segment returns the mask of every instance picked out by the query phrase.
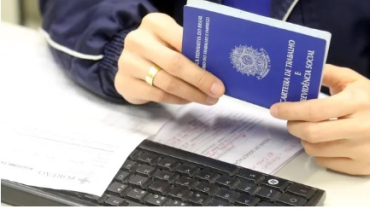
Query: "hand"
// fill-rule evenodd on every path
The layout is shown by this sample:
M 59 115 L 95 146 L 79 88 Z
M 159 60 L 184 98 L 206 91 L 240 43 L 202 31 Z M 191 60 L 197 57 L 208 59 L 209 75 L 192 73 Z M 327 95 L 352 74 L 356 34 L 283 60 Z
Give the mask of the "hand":
M 181 54 L 182 38 L 183 29 L 170 17 L 164 14 L 154 13 L 146 16 L 138 29 L 128 34 L 125 40 L 125 46 L 119 60 L 119 70 L 116 76 L 115 82 L 115 86 L 118 92 L 129 102 L 137 105 L 152 102 L 178 104 L 185 104 L 190 102 L 194 102 L 209 105 L 213 105 L 217 103 L 219 98 L 224 94 L 225 88 L 222 82 L 217 78 L 205 70 L 199 67 Z M 153 86 L 145 82 L 146 77 L 153 66 L 158 66 L 159 70 L 153 81 Z
M 288 129 L 291 134 L 301 139 L 305 151 L 310 155 L 316 158 L 319 165 L 340 172 L 352 175 L 370 175 L 370 81 L 364 77 L 349 69 L 328 65 L 325 70 L 324 74 L 323 85 L 329 87 L 333 96 L 327 98 L 295 103 L 284 103 L 276 104 L 271 107 L 271 114 L 279 119 L 288 120 Z

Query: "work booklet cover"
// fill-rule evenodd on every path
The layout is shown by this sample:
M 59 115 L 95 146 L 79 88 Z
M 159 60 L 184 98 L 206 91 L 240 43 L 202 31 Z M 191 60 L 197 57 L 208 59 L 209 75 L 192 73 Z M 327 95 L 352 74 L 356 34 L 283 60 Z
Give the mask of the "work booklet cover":
M 226 95 L 260 106 L 267 108 L 278 102 L 292 102 L 309 100 L 318 98 L 321 87 L 323 70 L 326 60 L 331 37 L 330 33 L 296 25 L 217 4 L 201 0 L 189 0 L 184 9 L 184 21 L 183 46 L 182 53 L 192 61 L 213 74 L 223 81 L 226 87 Z

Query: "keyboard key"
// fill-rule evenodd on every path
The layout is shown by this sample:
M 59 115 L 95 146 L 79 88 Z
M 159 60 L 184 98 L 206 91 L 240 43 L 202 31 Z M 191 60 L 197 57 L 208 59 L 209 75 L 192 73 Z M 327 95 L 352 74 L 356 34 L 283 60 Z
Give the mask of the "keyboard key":
M 151 165 L 154 165 L 156 160 L 158 157 L 157 155 L 149 153 L 144 153 L 140 155 L 137 159 L 139 162 Z
M 210 158 L 203 156 L 194 154 L 186 151 L 163 145 L 147 140 L 148 141 L 146 141 L 140 145 L 141 148 L 147 150 L 152 150 L 163 155 L 175 156 L 178 159 L 184 159 L 188 162 L 193 162 L 198 165 L 204 165 L 208 167 L 212 170 L 217 170 L 217 172 L 227 173 L 231 176 L 235 174 L 238 169 L 239 168 L 235 165 L 228 163 L 227 163 Z
M 146 191 L 135 188 L 128 192 L 127 197 L 128 198 L 136 202 L 143 203 L 143 202 L 145 198 L 148 194 L 148 192 Z
M 168 158 L 164 158 L 160 160 L 157 165 L 158 165 L 159 168 L 171 171 L 173 171 L 178 163 L 179 162 L 173 159 Z
M 122 167 L 123 170 L 126 170 L 130 172 L 136 171 L 135 170 L 138 165 L 136 162 L 129 160 L 127 160 Z
M 264 177 L 263 174 L 259 173 L 258 172 L 247 169 L 240 169 L 238 173 L 237 172 L 237 176 L 238 176 L 245 179 L 253 181 L 256 183 L 259 183 L 262 179 L 263 181 Z
M 172 206 L 176 207 L 183 206 L 189 206 L 189 205 L 181 201 L 175 200 L 171 201 L 170 200 L 169 204 L 166 205 L 168 206 Z
M 190 190 L 194 188 L 199 182 L 191 178 L 187 177 L 180 177 L 178 180 L 177 178 L 176 185 L 184 187 Z
M 235 202 L 233 201 L 239 197 L 239 193 L 236 192 L 225 188 L 223 188 L 219 190 L 215 195 L 217 197 L 221 198 L 230 202 Z
M 258 187 L 257 186 L 254 182 L 250 181 L 242 180 L 241 181 L 236 187 L 236 190 L 243 193 L 252 194 L 256 191 Z
M 204 193 L 210 196 L 213 196 L 219 189 L 216 185 L 205 182 L 201 182 L 203 183 L 198 184 L 195 189 L 196 191 Z
M 154 174 L 155 168 L 147 165 L 143 165 L 139 166 L 136 170 L 136 171 L 138 174 L 142 174 L 142 175 L 150 177 Z
M 154 177 L 155 179 L 160 180 L 166 181 L 170 183 L 172 183 L 175 178 L 176 178 L 176 174 L 169 171 L 160 171 L 156 173 Z
M 118 197 L 112 196 L 110 197 L 109 198 L 105 200 L 105 204 L 108 206 L 127 206 L 130 204 L 123 199 Z
M 151 195 L 147 200 L 147 202 L 149 205 L 156 206 L 164 206 L 164 205 L 168 199 L 167 197 L 166 199 L 166 197 L 155 194 Z
M 270 206 L 278 206 L 276 205 L 275 204 L 270 202 L 263 201 L 259 203 L 258 204 L 257 206 L 269 207 Z
M 172 197 L 173 198 L 178 199 L 182 201 L 187 201 L 190 197 L 192 194 L 193 193 L 189 190 L 179 187 L 176 187 L 172 189 L 168 194 L 168 196 Z
M 209 205 L 210 206 L 230 206 L 230 203 L 226 201 L 218 199 L 212 199 Z
M 90 195 L 88 194 L 83 197 L 88 200 L 94 202 L 92 203 L 98 204 L 100 205 L 104 203 L 106 199 L 108 199 L 109 196 L 107 194 L 103 194 L 101 197 L 94 195 Z
M 300 197 L 285 193 L 283 193 L 277 200 L 277 201 L 282 203 L 285 204 L 292 206 L 303 206 L 307 201 L 307 200 L 301 197 Z
M 231 188 L 234 186 L 237 181 L 234 179 L 228 176 L 222 175 L 224 176 L 220 176 L 216 181 L 217 184 L 224 187 Z
M 209 181 L 215 178 L 218 174 L 215 173 L 208 170 L 202 170 L 198 172 L 195 177 L 200 180 L 207 181 Z
M 135 150 L 130 154 L 129 159 L 130 159 L 134 161 L 139 157 L 137 156 L 140 156 L 143 152 L 136 149 L 137 150 Z
M 256 196 L 264 200 L 268 201 L 272 201 L 276 199 L 281 193 L 274 189 L 272 189 L 267 187 L 263 187 L 261 188 L 256 192 Z
M 287 192 L 303 197 L 307 199 L 309 199 L 315 194 L 316 190 L 312 188 L 302 185 L 296 184 L 294 183 L 287 188 Z
M 244 206 L 255 206 L 260 200 L 260 199 L 249 195 L 243 194 L 239 196 L 235 201 L 235 205 Z
M 176 169 L 176 173 L 177 172 L 182 175 L 191 176 L 193 176 L 195 174 L 197 167 L 193 165 L 187 164 L 183 164 L 179 165 Z
M 198 206 L 202 206 L 206 205 L 207 202 L 209 198 L 207 195 L 200 193 L 193 193 L 191 197 L 189 198 L 189 202 L 193 204 Z
M 129 184 L 133 186 L 138 187 L 142 189 L 144 189 L 148 187 L 151 183 L 151 180 L 149 178 L 137 175 L 133 175 L 129 180 Z
M 171 185 L 169 183 L 162 181 L 156 181 L 152 183 L 149 187 L 149 191 L 163 195 L 167 194 L 171 188 Z
M 115 177 L 115 180 L 120 182 L 123 183 L 127 183 L 128 179 L 129 179 L 130 173 L 126 171 L 119 171 Z
M 124 197 L 126 195 L 127 191 L 129 188 L 128 186 L 117 182 L 112 183 L 108 188 L 107 191 L 112 194 L 116 196 Z
M 269 187 L 271 187 L 277 189 L 281 191 L 284 191 L 289 184 L 290 183 L 286 180 L 274 177 L 268 177 L 266 178 L 260 183 Z

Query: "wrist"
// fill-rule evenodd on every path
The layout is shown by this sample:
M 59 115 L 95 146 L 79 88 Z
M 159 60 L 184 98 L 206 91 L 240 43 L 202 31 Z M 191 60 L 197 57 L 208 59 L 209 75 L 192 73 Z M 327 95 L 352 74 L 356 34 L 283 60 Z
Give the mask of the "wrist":
M 113 97 L 116 99 L 123 100 L 123 98 L 117 91 L 115 87 L 114 80 L 115 82 L 115 77 L 118 71 L 118 61 L 122 52 L 124 48 L 124 41 L 126 37 L 132 30 L 137 29 L 135 28 L 131 28 L 122 31 L 115 35 L 111 41 L 104 47 L 104 52 L 103 50 L 104 57 L 102 61 L 100 63 L 100 70 L 104 75 L 106 81 L 107 79 L 107 85 L 105 88 L 105 92 L 109 97 Z

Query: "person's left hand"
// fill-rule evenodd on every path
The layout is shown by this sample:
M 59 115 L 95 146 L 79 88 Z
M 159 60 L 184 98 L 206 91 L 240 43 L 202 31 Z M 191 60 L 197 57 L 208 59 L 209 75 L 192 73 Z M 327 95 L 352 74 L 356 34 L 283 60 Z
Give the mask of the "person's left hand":
M 332 170 L 352 175 L 370 175 L 370 80 L 349 69 L 329 65 L 325 67 L 323 85 L 329 87 L 333 96 L 327 98 L 294 103 L 281 103 L 273 105 L 270 110 L 274 117 L 288 121 L 288 129 L 291 134 L 301 139 L 304 148 L 307 154 L 315 157 L 319 165 Z

